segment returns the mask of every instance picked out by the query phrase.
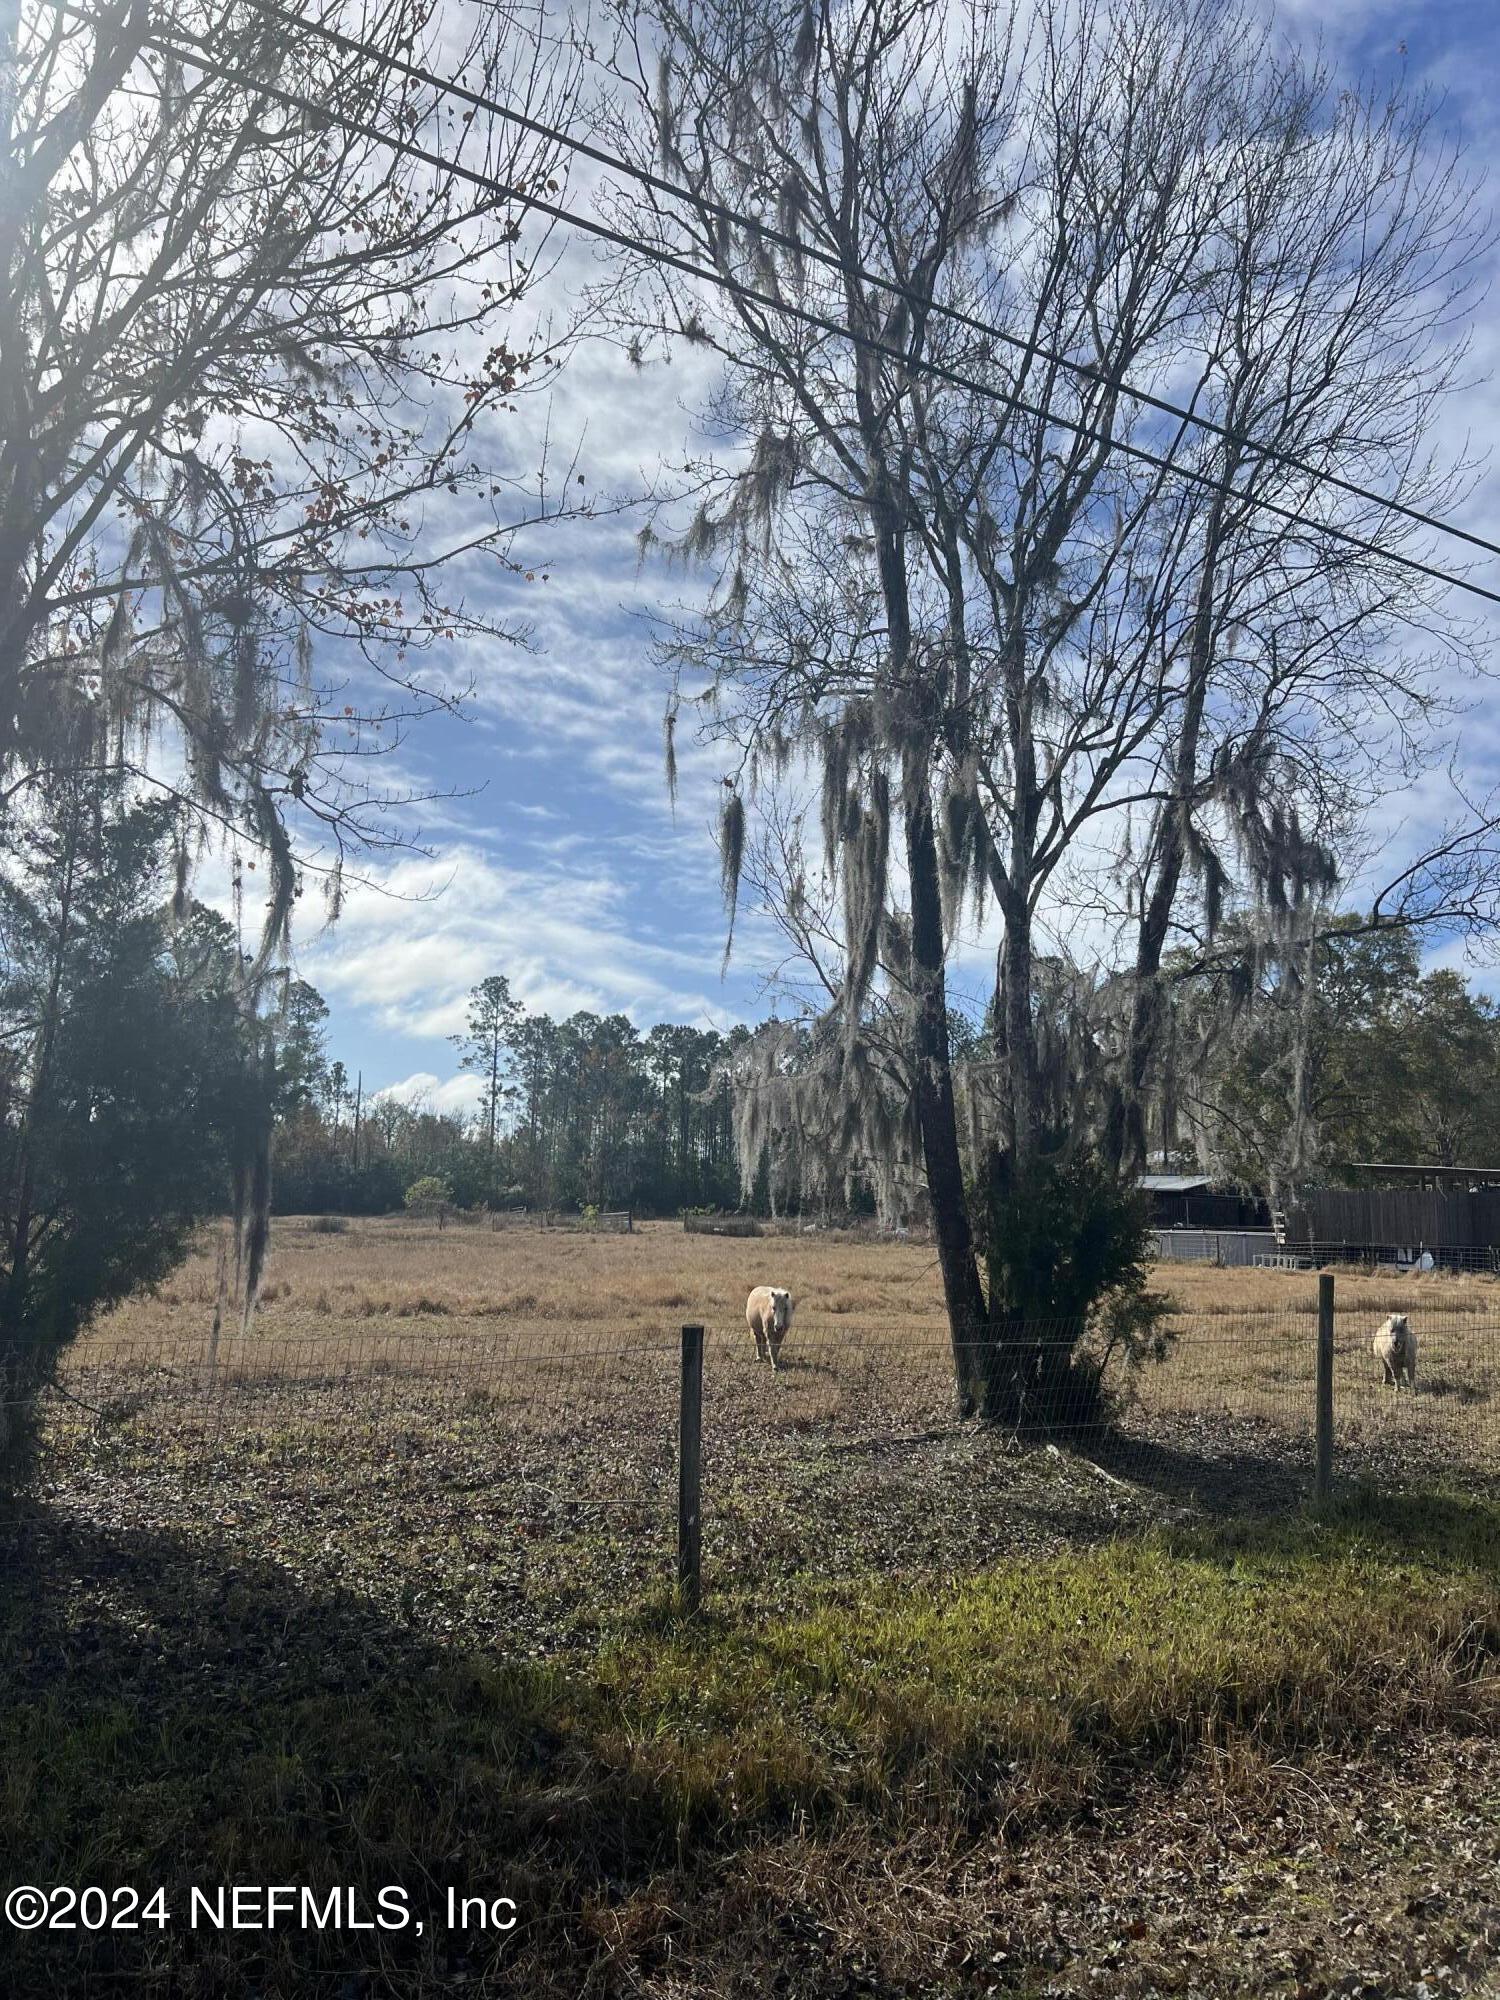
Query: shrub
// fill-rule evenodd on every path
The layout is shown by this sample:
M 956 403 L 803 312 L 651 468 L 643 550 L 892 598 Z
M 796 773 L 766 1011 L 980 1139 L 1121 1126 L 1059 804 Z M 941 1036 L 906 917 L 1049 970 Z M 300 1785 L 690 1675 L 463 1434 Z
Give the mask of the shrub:
M 427 1175 L 420 1178 L 406 1189 L 404 1198 L 407 1211 L 412 1214 L 425 1216 L 438 1213 L 452 1202 L 452 1191 L 447 1181 L 437 1175 Z
M 230 927 L 194 904 L 175 919 L 170 901 L 176 822 L 167 807 L 130 802 L 120 782 L 68 771 L 35 781 L 25 833 L 0 884 L 0 1214 L 0 1484 L 20 1483 L 29 1469 L 37 1400 L 65 1346 L 104 1308 L 160 1281 L 181 1261 L 197 1222 L 227 1206 L 230 1161 L 253 1214 L 267 1191 L 255 1138 L 270 1122 L 262 1023 L 248 1018 L 234 994 L 239 958 Z
M 1145 1198 L 1090 1151 L 1059 1149 L 1039 1154 L 1022 1173 L 1000 1149 L 992 1149 L 973 1207 L 988 1278 L 988 1329 L 976 1358 L 980 1406 L 988 1416 L 1022 1427 L 1088 1429 L 1101 1425 L 1109 1414 L 1103 1376 L 1112 1363 L 1130 1370 L 1167 1352 L 1170 1299 L 1149 1289 L 1150 1220 Z

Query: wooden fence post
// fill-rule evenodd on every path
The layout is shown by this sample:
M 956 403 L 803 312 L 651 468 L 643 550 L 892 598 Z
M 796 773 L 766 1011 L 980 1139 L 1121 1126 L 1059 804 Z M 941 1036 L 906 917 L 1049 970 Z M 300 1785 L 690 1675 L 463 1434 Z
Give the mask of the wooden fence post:
M 1326 1272 L 1319 1275 L 1316 1362 L 1316 1455 L 1314 1497 L 1320 1503 L 1328 1501 L 1332 1485 L 1334 1413 L 1333 1384 L 1334 1342 L 1334 1274 Z
M 701 1466 L 704 1329 L 702 1325 L 684 1325 L 681 1330 L 681 1370 L 679 1448 L 678 1578 L 680 1604 L 685 1611 L 696 1614 L 701 1601 Z

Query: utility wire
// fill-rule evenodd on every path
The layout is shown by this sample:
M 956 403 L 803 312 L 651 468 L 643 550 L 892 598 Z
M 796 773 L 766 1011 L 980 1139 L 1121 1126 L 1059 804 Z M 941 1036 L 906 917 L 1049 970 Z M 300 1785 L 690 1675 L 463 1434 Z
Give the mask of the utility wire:
M 492 97 L 316 21 L 306 21 L 271 0 L 243 0 L 252 11 L 442 93 L 524 131 L 723 222 L 753 230 L 762 239 L 832 271 L 888 293 L 918 312 L 933 313 L 1022 354 L 1082 376 L 1134 401 L 1360 501 L 1374 505 L 1426 529 L 1460 540 L 1487 554 L 1500 557 L 1499 543 L 1325 469 L 1319 469 L 1291 451 L 1252 440 L 1244 432 L 1060 352 L 1037 338 L 1024 336 L 915 291 L 897 279 L 842 260 L 838 255 L 759 219 L 748 219 L 722 203 Z
M 1409 555 L 1387 549 L 1347 529 L 1248 493 L 1227 480 L 1076 421 L 929 357 L 914 355 L 874 336 L 859 333 L 808 308 L 560 204 L 360 119 L 217 60 L 202 42 L 186 34 L 178 41 L 156 31 L 142 32 L 142 45 L 199 68 L 202 72 L 330 124 L 481 189 L 498 201 L 513 202 L 661 266 L 715 286 L 737 300 L 793 319 L 827 335 L 898 364 L 906 372 L 946 382 L 1242 504 L 1407 571 L 1500 606 L 1500 593 Z M 45 0 L 56 12 L 96 25 L 96 16 L 69 0 Z M 762 225 L 739 218 L 741 226 L 760 229 Z M 384 60 L 378 53 L 362 51 L 378 64 Z M 1394 504 L 1370 495 L 1381 506 Z M 451 88 L 434 78 L 436 88 Z

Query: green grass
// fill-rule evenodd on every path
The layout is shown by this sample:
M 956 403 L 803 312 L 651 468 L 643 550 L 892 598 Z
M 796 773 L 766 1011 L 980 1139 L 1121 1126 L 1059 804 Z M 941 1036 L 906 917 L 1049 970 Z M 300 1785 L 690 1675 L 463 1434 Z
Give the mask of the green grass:
M 1432 1495 L 1351 1505 L 1323 1516 L 1129 1541 L 919 1588 L 810 1592 L 802 1615 L 768 1627 L 751 1604 L 722 1600 L 698 1623 L 643 1606 L 570 1670 L 467 1660 L 417 1634 L 362 1631 L 357 1601 L 299 1607 L 290 1578 L 268 1569 L 182 1614 L 179 1630 L 93 1624 L 86 1653 L 38 1682 L 24 1594 L 9 1606 L 0 1663 L 13 1684 L 0 1707 L 0 1841 L 18 1881 L 407 1883 L 420 1904 L 436 1881 L 523 1892 L 530 1985 L 589 1946 L 589 1910 L 615 1885 L 734 1842 L 860 1819 L 886 1832 L 1060 1813 L 1212 1743 L 1274 1755 L 1402 1725 L 1494 1720 L 1500 1631 L 1500 1509 Z M 177 1966 L 172 1991 L 231 1992 L 226 1965 L 207 1957 L 198 1990 Z M 340 1948 L 300 1935 L 267 1946 L 274 1956 Z M 108 1941 L 70 1944 L 98 1972 Z
M 1016 1563 L 921 1593 L 905 1588 L 826 1595 L 801 1618 L 762 1628 L 751 1607 L 722 1609 L 696 1629 L 679 1621 L 620 1635 L 603 1650 L 589 1704 L 593 1733 L 611 1764 L 647 1771 L 686 1823 L 857 1803 L 885 1812 L 971 1813 L 1008 1784 L 1040 1797 L 1106 1781 L 1109 1768 L 1185 1755 L 1200 1743 L 1245 1740 L 1272 1751 L 1346 1737 L 1441 1711 L 1487 1712 L 1497 1689 L 1491 1663 L 1500 1644 L 1500 1516 L 1493 1507 L 1430 1496 L 1406 1503 L 1364 1501 L 1327 1514 L 1223 1532 L 1124 1541 L 1035 1564 Z

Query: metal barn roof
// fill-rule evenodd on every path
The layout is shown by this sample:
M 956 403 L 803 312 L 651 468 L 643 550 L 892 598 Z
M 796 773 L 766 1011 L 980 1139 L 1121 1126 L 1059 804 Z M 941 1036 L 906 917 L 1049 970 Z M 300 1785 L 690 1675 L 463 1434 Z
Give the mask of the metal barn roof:
M 1188 1193 L 1210 1189 L 1213 1184 L 1211 1177 L 1203 1175 L 1143 1174 L 1137 1177 L 1137 1186 L 1148 1192 L 1171 1193 Z

